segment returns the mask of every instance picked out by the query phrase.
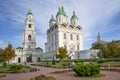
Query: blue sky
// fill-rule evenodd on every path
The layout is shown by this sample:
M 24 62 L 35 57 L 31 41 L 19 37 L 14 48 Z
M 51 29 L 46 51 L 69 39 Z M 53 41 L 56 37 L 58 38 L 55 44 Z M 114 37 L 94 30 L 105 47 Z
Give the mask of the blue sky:
M 59 6 L 63 5 L 66 13 L 68 17 L 68 21 L 70 22 L 70 19 L 73 11 L 74 9 L 76 13 L 79 18 L 79 25 L 82 26 L 83 30 L 83 39 L 84 49 L 89 49 L 94 41 L 96 41 L 96 37 L 98 32 L 100 32 L 103 40 L 107 41 L 116 40 L 120 40 L 120 0 L 0 0 L 0 48 L 5 48 L 9 42 L 10 43 L 13 45 L 14 49 L 15 48 L 22 45 L 24 25 L 24 21 L 29 8 L 32 10 L 35 22 L 35 26 L 37 35 L 37 46 L 39 46 L 44 49 L 44 44 L 46 41 L 46 32 L 49 27 L 49 21 L 51 17 L 51 13 L 52 14 L 56 15 Z

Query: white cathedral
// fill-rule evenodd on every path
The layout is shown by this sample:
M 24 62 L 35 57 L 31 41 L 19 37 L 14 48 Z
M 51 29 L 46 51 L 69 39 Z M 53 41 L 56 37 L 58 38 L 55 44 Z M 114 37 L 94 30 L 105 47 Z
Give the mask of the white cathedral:
M 75 12 L 76 11 L 73 11 L 73 15 L 71 16 L 70 23 L 69 23 L 67 14 L 65 13 L 64 9 L 63 5 L 62 7 L 59 7 L 59 9 L 56 15 L 56 19 L 52 14 L 50 21 L 49 22 L 49 29 L 47 31 L 47 42 L 45 44 L 45 55 L 44 53 L 42 58 L 45 59 L 46 59 L 46 58 L 50 60 L 54 58 L 58 51 L 59 46 L 60 47 L 63 47 L 67 49 L 69 56 L 70 59 L 74 59 L 74 56 L 73 55 L 77 53 L 81 50 L 83 50 L 83 41 L 82 37 L 83 33 L 82 28 L 78 23 L 79 18 L 77 16 Z
M 30 9 L 28 13 L 27 12 L 27 17 L 25 21 L 25 28 L 23 34 L 23 47 L 20 47 L 16 48 L 15 52 L 16 56 L 12 61 L 13 63 L 30 62 L 36 62 L 40 60 L 53 60 L 53 58 L 55 58 L 56 53 L 57 55 L 58 49 L 59 47 L 63 47 L 67 49 L 69 54 L 69 58 L 71 59 L 75 59 L 74 56 L 76 54 L 81 50 L 83 50 L 83 38 L 82 40 L 83 33 L 82 28 L 78 23 L 79 18 L 77 16 L 74 10 L 69 23 L 68 18 L 68 17 L 64 10 L 64 8 L 65 7 L 61 6 L 58 11 L 56 15 L 56 19 L 53 14 L 49 22 L 49 29 L 47 31 L 47 42 L 45 44 L 45 53 L 43 53 L 43 51 L 40 47 L 36 48 L 36 35 L 34 23 L 33 15 Z

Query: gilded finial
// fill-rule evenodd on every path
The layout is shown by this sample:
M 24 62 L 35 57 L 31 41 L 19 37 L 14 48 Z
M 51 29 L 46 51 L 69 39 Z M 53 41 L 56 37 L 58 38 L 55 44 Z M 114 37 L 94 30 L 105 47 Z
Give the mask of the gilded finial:
M 64 10 L 64 6 L 62 4 L 61 9 Z

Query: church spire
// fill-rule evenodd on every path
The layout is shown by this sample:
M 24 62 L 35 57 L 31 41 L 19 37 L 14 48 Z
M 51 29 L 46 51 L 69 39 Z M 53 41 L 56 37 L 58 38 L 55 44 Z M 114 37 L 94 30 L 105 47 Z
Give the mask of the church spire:
M 32 15 L 32 12 L 30 8 L 27 14 L 28 15 Z
M 52 13 L 51 18 L 49 22 L 49 26 L 52 27 L 56 22 L 56 21 L 53 14 Z
M 75 11 L 73 11 L 73 15 L 71 17 L 71 24 L 75 26 L 78 26 L 78 18 L 76 14 L 75 15 Z
M 72 15 L 71 19 L 75 19 L 74 18 L 78 19 L 77 15 L 76 15 L 75 11 L 73 11 L 73 15 Z
M 98 33 L 97 40 L 98 42 L 101 41 L 101 36 L 99 31 Z
M 60 6 L 56 16 L 56 21 L 61 24 L 62 23 L 67 23 L 67 21 L 68 15 L 67 17 L 65 10 L 64 12 L 64 7 L 62 5 L 61 8 Z
M 52 13 L 51 18 L 49 22 L 54 22 L 52 21 L 56 22 L 56 21 L 53 14 Z

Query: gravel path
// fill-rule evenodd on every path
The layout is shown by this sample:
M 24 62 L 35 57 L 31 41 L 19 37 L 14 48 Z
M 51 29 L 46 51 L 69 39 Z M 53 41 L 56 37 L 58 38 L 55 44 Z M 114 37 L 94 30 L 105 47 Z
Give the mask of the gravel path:
M 40 75 L 41 74 L 45 74 L 47 76 L 52 76 L 56 78 L 58 80 L 120 80 L 120 73 L 116 72 L 112 72 L 102 71 L 100 72 L 104 74 L 107 76 L 100 78 L 85 78 L 75 77 L 74 75 L 75 73 L 74 72 L 70 72 L 62 74 L 50 74 L 48 73 L 53 72 L 59 70 L 65 70 L 63 69 L 52 68 L 40 67 L 36 67 L 41 70 L 38 71 L 36 72 L 23 73 L 15 74 L 7 74 L 7 77 L 1 78 L 0 79 L 1 80 L 29 80 L 31 77 Z

